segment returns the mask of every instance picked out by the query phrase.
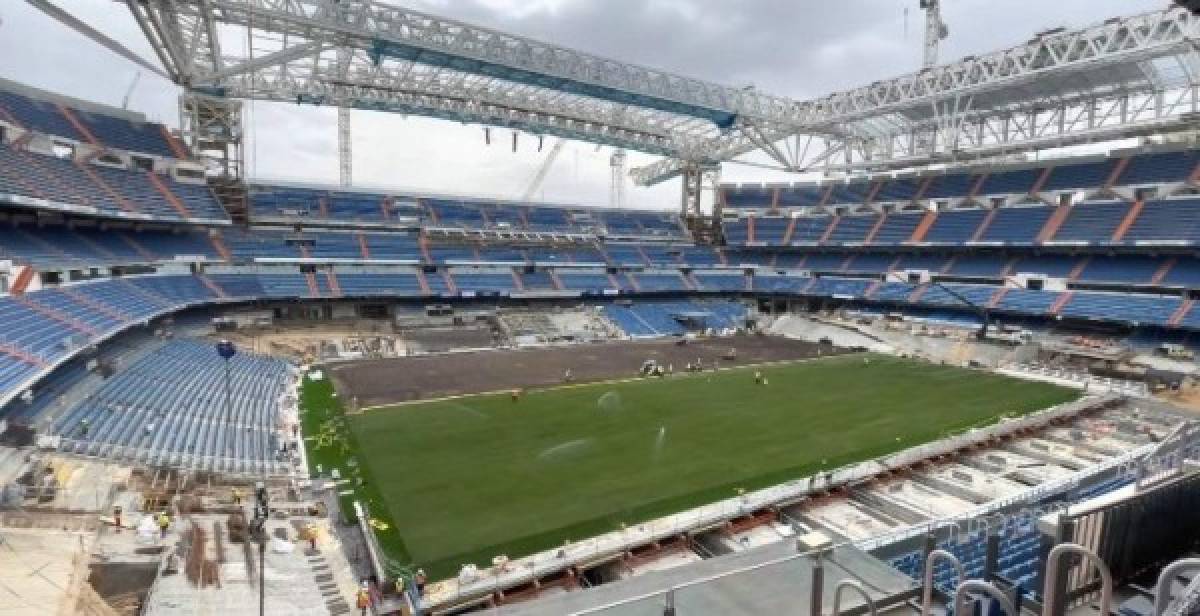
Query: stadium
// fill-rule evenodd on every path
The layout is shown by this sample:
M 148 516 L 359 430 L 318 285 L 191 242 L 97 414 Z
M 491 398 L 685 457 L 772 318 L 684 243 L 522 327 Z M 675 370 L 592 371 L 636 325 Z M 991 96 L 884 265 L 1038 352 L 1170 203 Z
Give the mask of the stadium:
M 1200 615 L 1200 119 L 1200 8 L 1182 1 L 1134 15 L 1089 15 L 1084 26 L 1003 33 L 1011 45 L 951 60 L 940 54 L 956 27 L 940 0 L 911 2 L 924 30 L 923 67 L 804 100 L 623 61 L 382 0 L 146 0 L 110 3 L 128 28 L 90 19 L 86 2 L 27 0 L 19 8 L 167 87 L 179 119 L 163 122 L 128 105 L 112 106 L 0 76 L 0 614 L 169 615 L 192 614 L 621 615 L 858 614 Z M 536 161 L 522 195 L 468 195 L 463 187 L 488 186 L 486 169 L 439 160 L 434 142 L 403 145 L 456 177 L 435 191 L 363 185 L 353 124 L 382 114 L 431 122 L 433 136 L 466 127 Z M 254 173 L 259 158 L 303 170 L 305 132 L 259 121 L 271 106 L 327 110 L 340 182 L 279 180 Z M 555 161 L 580 144 L 603 162 L 607 203 L 535 198 L 564 168 Z

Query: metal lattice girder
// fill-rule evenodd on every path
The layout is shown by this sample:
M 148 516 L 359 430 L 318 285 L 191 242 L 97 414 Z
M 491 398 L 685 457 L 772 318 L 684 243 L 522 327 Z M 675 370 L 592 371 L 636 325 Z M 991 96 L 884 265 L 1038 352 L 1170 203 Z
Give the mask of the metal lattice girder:
M 1110 106 L 1140 105 L 1143 98 L 1170 100 L 1174 94 L 1192 89 L 1200 80 L 1200 62 L 1194 49 L 1200 19 L 1183 9 L 1171 9 L 1112 20 L 1081 30 L 1044 33 L 1022 45 L 986 55 L 972 57 L 801 104 L 799 121 L 762 128 L 753 140 L 740 130 L 717 136 L 691 150 L 706 152 L 710 160 L 730 160 L 758 149 L 762 140 L 777 141 L 796 134 L 828 136 L 836 129 L 844 130 L 853 150 L 863 151 L 864 168 L 944 160 L 949 155 L 969 155 L 971 148 L 1002 145 L 1006 153 L 1045 147 L 1047 130 L 1057 131 L 1051 143 L 1122 137 L 1123 125 L 1135 136 L 1147 128 L 1146 114 L 1107 113 Z M 687 163 L 666 159 L 633 171 L 636 180 L 645 185 L 677 176 Z M 1068 121 L 1081 112 L 1086 116 L 1105 116 L 1103 131 L 1094 121 Z M 1189 105 L 1165 105 L 1173 114 L 1194 111 Z M 1064 120 L 1057 129 L 1039 119 L 1056 116 Z M 1158 125 L 1169 126 L 1168 114 L 1156 110 Z M 1036 119 L 1021 120 L 1023 114 Z
M 735 117 L 744 116 L 770 121 L 788 121 L 796 102 L 745 88 L 735 88 L 584 53 L 576 50 L 370 0 L 348 0 L 337 4 L 328 0 L 172 0 L 169 4 L 178 12 L 193 7 L 215 16 L 222 23 L 248 25 L 300 38 L 351 39 L 350 43 L 380 56 L 393 56 L 424 64 L 548 88 L 681 115 L 693 115 L 727 127 Z
M 130 8 L 175 80 L 187 87 L 209 95 L 363 108 L 517 127 L 528 131 L 590 141 L 666 156 L 694 158 L 699 154 L 690 148 L 722 133 L 711 114 L 692 113 L 665 105 L 653 105 L 642 98 L 670 85 L 681 89 L 675 102 L 703 102 L 716 95 L 717 86 L 609 61 L 373 2 L 313 0 L 129 0 Z M 629 70 L 631 97 L 607 95 L 565 80 L 571 73 L 558 64 L 580 61 L 601 86 L 615 83 L 614 71 Z M 787 107 L 787 101 L 745 90 L 725 90 L 728 112 L 758 114 Z M 430 48 L 457 46 L 458 57 L 445 52 L 399 53 L 397 44 L 412 52 L 420 43 Z M 499 58 L 511 56 L 507 71 L 492 66 Z M 654 79 L 636 71 L 653 72 Z

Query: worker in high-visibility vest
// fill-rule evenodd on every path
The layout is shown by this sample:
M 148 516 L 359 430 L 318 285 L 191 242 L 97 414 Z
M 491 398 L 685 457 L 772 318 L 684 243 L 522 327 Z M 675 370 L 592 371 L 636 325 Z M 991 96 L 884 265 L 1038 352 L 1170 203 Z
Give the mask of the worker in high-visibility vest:
M 164 510 L 159 516 L 157 522 L 160 529 L 162 539 L 166 539 L 170 523 L 170 518 Z

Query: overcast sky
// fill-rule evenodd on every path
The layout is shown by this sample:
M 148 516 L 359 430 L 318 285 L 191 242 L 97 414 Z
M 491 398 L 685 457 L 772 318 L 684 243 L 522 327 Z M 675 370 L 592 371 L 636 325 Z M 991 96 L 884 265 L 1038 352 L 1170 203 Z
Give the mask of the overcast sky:
M 577 48 L 589 52 L 737 86 L 752 84 L 767 92 L 809 99 L 914 70 L 920 65 L 923 30 L 918 0 L 408 0 L 392 2 Z M 515 198 L 523 192 L 542 161 L 532 138 L 523 139 L 521 151 L 513 155 L 507 133 L 493 131 L 493 146 L 485 147 L 482 127 L 359 111 L 354 112 L 355 184 Z M 0 11 L 0 77 L 81 98 L 119 106 L 138 69 L 18 0 L 1 0 Z M 1081 26 L 1167 6 L 1167 0 L 942 0 L 951 34 L 942 51 L 944 61 L 1025 42 L 1034 32 L 1057 26 Z M 256 102 L 248 107 L 253 145 L 247 153 L 253 176 L 321 183 L 337 182 L 336 111 Z M 572 142 L 555 165 L 539 196 L 549 201 L 604 205 L 609 201 L 609 150 Z M 124 4 L 108 0 L 57 0 L 58 4 L 152 58 Z M 145 74 L 131 97 L 130 108 L 177 127 L 177 89 L 156 77 Z M 651 189 L 629 188 L 629 204 L 644 207 L 677 207 L 678 183 Z M 742 166 L 725 165 L 725 181 L 778 180 L 777 175 Z M 651 158 L 632 154 L 631 165 L 645 164 Z

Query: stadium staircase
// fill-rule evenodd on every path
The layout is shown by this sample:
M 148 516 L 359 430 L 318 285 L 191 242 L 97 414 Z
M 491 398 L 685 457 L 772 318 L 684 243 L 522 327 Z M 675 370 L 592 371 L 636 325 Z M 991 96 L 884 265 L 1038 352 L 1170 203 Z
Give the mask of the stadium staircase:
M 220 299 L 227 299 L 231 296 L 224 289 L 209 277 L 207 275 L 199 274 L 197 276 L 202 283 Z
M 139 209 L 119 192 L 101 178 L 95 170 L 92 165 L 77 159 L 73 162 L 91 181 L 100 191 L 104 193 L 123 210 L 129 213 L 137 214 L 141 213 Z
M 913 232 L 908 241 L 911 244 L 919 244 L 923 242 L 929 231 L 937 221 L 938 215 L 937 211 L 930 211 L 925 213 L 921 221 Z
M 842 218 L 840 215 L 834 215 L 830 221 L 828 226 L 824 231 L 817 244 L 823 245 L 827 244 L 838 226 Z
M 1171 317 L 1168 323 L 1172 326 L 1178 326 L 1183 323 L 1194 307 L 1195 303 L 1195 299 L 1186 299 Z
M 331 267 L 325 271 L 326 281 L 333 297 L 342 297 L 343 295 L 335 270 Z
M 1003 301 L 1009 290 L 1006 286 L 998 289 L 994 292 L 987 305 L 987 309 L 996 309 Z
M 446 287 L 449 292 L 455 295 L 459 293 L 457 285 L 450 271 L 443 268 L 440 272 Z
M 152 304 L 160 308 L 171 308 L 175 305 L 173 301 L 166 298 L 153 292 L 149 291 L 125 278 L 118 278 L 114 280 L 133 292 L 133 293 L 142 297 Z
M 1039 232 L 1034 241 L 1038 244 L 1044 244 L 1052 240 L 1068 217 L 1072 208 L 1068 205 L 1059 205 Z
M 968 201 L 974 203 L 979 195 L 981 194 L 983 188 L 991 174 L 988 172 L 983 172 L 977 176 L 966 196 Z
M 232 261 L 232 255 L 222 236 L 215 232 L 209 234 L 210 241 L 214 249 L 221 259 L 227 262 Z
M 159 127 L 163 140 L 174 154 L 177 159 L 182 160 L 189 160 L 191 157 L 183 143 L 174 135 L 170 131 L 166 126 L 160 124 Z
M 358 248 L 359 246 L 360 257 L 364 260 L 370 260 L 371 256 L 370 249 L 365 234 L 361 232 L 356 233 Z
M 129 322 L 134 320 L 133 316 L 122 311 L 95 300 L 75 289 L 68 287 L 63 287 L 59 290 L 72 300 L 89 308 L 94 312 L 102 315 L 121 323 Z
M 15 346 L 5 342 L 0 342 L 0 352 L 15 358 L 27 364 L 41 368 L 47 367 L 47 363 L 43 360 Z
M 1155 286 L 1161 285 L 1178 262 L 1178 257 L 1171 257 L 1166 259 L 1152 277 L 1151 284 Z
M 1130 164 L 1132 159 L 1129 157 L 1121 157 L 1115 164 L 1103 187 L 1106 192 L 1114 196 L 1121 197 L 1121 195 L 1113 190 Z
M 1053 166 L 1048 166 L 1042 169 L 1034 183 L 1029 190 L 1029 194 L 1044 201 L 1046 200 L 1040 196 L 1043 189 L 1049 181 L 1050 177 L 1053 172 L 1054 168 Z M 1053 204 L 1047 202 L 1049 205 L 1055 205 Z
M 933 175 L 922 179 L 918 185 L 910 201 L 914 203 L 924 198 L 925 195 L 930 187 L 936 179 Z
M 1074 293 L 1070 291 L 1065 291 L 1060 294 L 1051 305 L 1049 309 L 1049 314 L 1054 315 L 1060 315 L 1062 311 L 1072 300 Z
M 435 261 L 430 251 L 429 240 L 428 236 L 424 233 L 421 233 L 418 237 L 418 243 L 421 255 L 425 263 L 433 263 Z M 431 207 L 429 211 L 433 211 Z
M 1145 206 L 1144 199 L 1138 199 L 1129 210 L 1127 214 L 1120 224 L 1114 232 L 1111 238 L 1112 243 L 1120 243 L 1131 228 L 1133 227 Z
M 244 183 L 234 178 L 224 177 L 209 177 L 207 181 L 210 190 L 218 203 L 235 225 L 248 225 L 250 221 L 250 210 L 248 189 Z
M 781 244 L 787 246 L 791 244 L 797 224 L 798 219 L 792 216 L 786 228 Z
M 1076 263 L 1068 275 L 1068 280 L 1072 282 L 1078 281 L 1092 260 L 1092 256 L 1085 256 Z
M 309 297 L 320 297 L 321 295 L 319 286 L 314 272 L 310 271 L 304 273 Z
M 88 325 L 30 299 L 26 296 L 14 296 L 15 301 L 29 309 L 51 320 L 62 324 L 73 330 L 93 337 L 99 333 L 96 329 Z
M 752 217 L 747 220 L 747 243 L 752 244 L 756 243 L 756 217 Z
M 974 232 L 969 241 L 971 243 L 977 243 L 982 239 L 995 218 L 999 208 L 990 208 L 984 218 Z
M 868 232 L 863 241 L 863 245 L 871 245 L 876 237 L 884 226 L 888 218 L 888 213 L 885 212 L 880 214 L 874 225 Z
M 119 233 L 118 236 L 123 243 L 131 248 L 135 252 L 148 261 L 156 261 L 160 260 L 159 256 L 151 251 L 138 241 L 130 233 Z
M 55 103 L 59 112 L 89 144 L 102 147 L 104 145 L 99 141 L 88 127 L 82 123 L 74 113 L 67 107 L 60 103 Z
M 417 276 L 418 284 L 422 293 L 423 294 L 427 295 L 431 293 L 431 289 L 425 274 L 424 270 L 417 270 L 416 274 Z
M 183 202 L 177 197 L 166 183 L 160 178 L 158 174 L 152 171 L 147 171 L 144 173 L 154 187 L 180 216 L 185 219 L 193 218 L 193 215 Z
M 25 265 L 21 266 L 17 266 L 17 274 L 12 280 L 9 290 L 10 294 L 14 296 L 20 296 L 26 291 L 36 275 L 35 269 L 32 266 Z
M 881 180 L 870 183 L 871 185 L 864 199 L 864 203 L 869 205 L 875 201 L 885 184 L 885 182 Z
M 525 293 L 526 289 L 524 282 L 520 276 L 515 269 L 509 271 L 512 277 L 514 288 L 519 292 Z
M 380 200 L 380 208 L 383 220 L 388 221 L 392 220 L 392 210 L 395 202 L 391 196 L 386 196 L 384 199 Z

